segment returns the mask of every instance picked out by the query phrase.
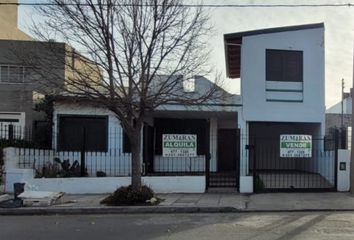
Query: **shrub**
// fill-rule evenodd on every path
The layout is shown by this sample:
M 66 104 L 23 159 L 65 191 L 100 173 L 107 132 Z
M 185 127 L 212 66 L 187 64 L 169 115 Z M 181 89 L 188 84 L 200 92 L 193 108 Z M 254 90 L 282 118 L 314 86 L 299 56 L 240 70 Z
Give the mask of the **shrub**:
M 59 164 L 60 164 L 61 168 L 61 170 L 59 173 L 59 177 L 80 177 L 81 175 L 81 167 L 78 161 L 76 159 L 71 165 L 69 159 L 61 161 L 59 158 L 55 158 L 54 161 Z M 88 176 L 87 169 L 85 169 L 85 171 L 84 176 Z
M 102 204 L 113 205 L 141 205 L 148 204 L 148 201 L 153 198 L 154 194 L 153 190 L 145 185 L 141 187 L 142 188 L 138 191 L 133 190 L 132 186 L 130 185 L 126 187 L 121 187 L 116 190 L 115 192 L 105 199 L 101 201 Z
M 41 171 L 36 169 L 36 178 L 54 178 L 58 177 L 60 170 L 59 164 L 57 163 L 46 162 L 44 166 L 42 167 Z
M 108 175 L 103 171 L 97 171 L 96 174 L 97 177 L 105 177 Z
M 36 169 L 36 177 L 40 178 L 44 177 L 45 178 L 53 178 L 57 177 L 61 178 L 74 177 L 81 177 L 81 167 L 78 161 L 76 159 L 71 165 L 69 159 L 61 161 L 59 158 L 54 158 L 54 162 L 52 163 L 48 162 L 39 170 Z M 84 176 L 88 176 L 87 169 L 85 169 L 85 171 Z

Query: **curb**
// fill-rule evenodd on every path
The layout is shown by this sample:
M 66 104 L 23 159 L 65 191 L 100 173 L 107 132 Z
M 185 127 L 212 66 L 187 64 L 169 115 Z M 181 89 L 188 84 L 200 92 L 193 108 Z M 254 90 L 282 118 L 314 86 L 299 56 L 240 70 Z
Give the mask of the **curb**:
M 4 216 L 35 215 L 87 215 L 110 214 L 143 214 L 147 213 L 154 214 L 187 213 L 221 213 L 236 212 L 240 212 L 240 210 L 236 208 L 232 207 L 91 207 L 87 208 L 12 208 L 0 209 L 0 216 Z
M 240 209 L 232 207 L 90 207 L 86 208 L 12 208 L 0 209 L 0 216 L 18 216 L 41 215 L 94 215 L 117 214 L 167 214 L 198 213 L 259 213 L 304 212 L 350 212 L 354 211 L 354 209 L 285 209 L 277 210 L 255 209 Z

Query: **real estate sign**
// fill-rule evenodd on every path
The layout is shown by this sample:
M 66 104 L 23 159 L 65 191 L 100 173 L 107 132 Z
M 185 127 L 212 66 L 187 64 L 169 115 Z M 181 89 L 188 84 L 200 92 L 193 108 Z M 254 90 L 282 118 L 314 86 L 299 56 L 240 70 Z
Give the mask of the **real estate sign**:
M 312 157 L 312 136 L 310 135 L 280 135 L 280 157 L 289 158 L 308 158 Z
M 164 134 L 162 135 L 163 157 L 196 157 L 197 155 L 197 135 L 189 134 Z

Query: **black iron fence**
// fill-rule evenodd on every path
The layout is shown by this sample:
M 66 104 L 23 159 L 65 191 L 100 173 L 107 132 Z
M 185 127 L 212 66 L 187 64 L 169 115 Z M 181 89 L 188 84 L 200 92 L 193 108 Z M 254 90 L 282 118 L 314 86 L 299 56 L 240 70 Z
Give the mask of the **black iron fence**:
M 275 139 L 254 137 L 237 133 L 221 132 L 205 136 L 208 140 L 204 150 L 195 157 L 164 157 L 160 151 L 156 151 L 154 141 L 149 139 L 144 140 L 142 152 L 142 174 L 147 176 L 162 175 L 206 175 L 207 186 L 214 187 L 238 187 L 239 176 L 249 175 L 254 177 L 254 187 L 255 191 L 312 190 L 333 190 L 336 185 L 336 172 L 337 150 L 340 146 L 338 133 L 332 136 L 318 138 L 312 137 L 312 143 L 311 154 L 305 157 L 281 156 L 279 138 Z M 121 128 L 108 128 L 105 137 L 107 139 L 104 143 L 100 142 L 99 149 L 95 149 L 97 138 L 94 132 L 81 131 L 61 138 L 55 131 L 49 138 L 46 134 L 43 138 L 37 129 L 22 129 L 16 126 L 0 128 L 1 135 L 0 148 L 11 146 L 17 147 L 18 164 L 20 168 L 34 168 L 38 177 L 73 177 L 90 176 L 94 177 L 115 176 L 131 176 L 131 155 L 126 136 Z M 62 149 L 58 146 L 71 147 L 73 149 Z M 225 141 L 221 141 L 221 134 L 224 134 Z M 60 144 L 59 141 L 65 141 L 69 144 Z
M 17 125 L 9 124 L 0 124 L 0 145 L 10 145 L 20 147 L 33 147 L 38 148 L 47 149 L 51 148 L 52 140 L 51 128 L 46 124 L 34 124 L 33 126 L 27 127 Z
M 178 176 L 179 175 L 204 175 L 206 167 L 206 160 L 205 155 L 201 155 L 194 157 L 165 157 L 161 155 L 155 155 L 153 159 L 153 168 L 148 168 L 146 163 L 143 164 L 143 172 L 147 175 L 153 176 L 164 175 L 170 175 L 168 176 L 174 175 Z
M 116 149 L 111 149 L 106 152 L 84 152 L 82 157 L 82 152 L 74 151 L 56 151 L 51 149 L 17 148 L 18 163 L 20 168 L 32 168 L 36 170 L 37 177 L 72 177 L 91 176 L 95 177 L 116 176 L 129 176 L 131 173 L 131 167 L 130 154 L 121 152 Z M 84 162 L 84 166 L 82 169 L 82 158 Z
M 337 164 L 337 160 L 338 138 L 312 138 L 311 145 L 307 150 L 300 152 L 289 147 L 282 150 L 281 139 L 259 138 L 255 138 L 250 141 L 249 154 L 249 171 L 254 180 L 254 189 L 256 192 L 273 191 L 328 191 L 335 190 L 336 186 L 337 172 L 336 168 Z
M 110 149 L 106 152 L 89 152 L 85 151 L 84 153 L 76 151 L 58 151 L 47 149 L 23 148 L 17 148 L 17 154 L 20 168 L 31 168 L 35 169 L 38 177 L 70 177 L 91 176 L 95 177 L 112 176 L 131 176 L 131 154 L 122 152 L 117 149 Z M 179 158 L 156 156 L 154 158 L 154 167 L 153 171 L 147 169 L 144 161 L 142 164 L 142 175 L 156 176 L 171 175 L 175 176 L 182 175 L 205 175 L 205 156 Z M 82 171 L 82 161 L 84 161 L 84 167 Z
M 132 171 L 131 156 L 129 141 L 121 128 L 113 127 L 108 129 L 105 136 L 107 138 L 104 143 L 96 144 L 98 140 L 93 132 L 89 133 L 80 130 L 78 134 L 68 135 L 64 138 L 54 131 L 52 137 L 43 144 L 36 140 L 39 134 L 34 129 L 8 125 L 2 129 L 2 139 L 3 147 L 16 147 L 16 155 L 18 159 L 18 166 L 21 168 L 31 168 L 35 169 L 37 177 L 76 177 L 89 176 L 93 177 L 116 176 L 130 176 Z M 142 168 L 142 175 L 151 176 L 162 176 L 167 175 L 171 176 L 190 175 L 204 175 L 206 162 L 205 155 L 198 155 L 194 157 L 164 157 L 161 153 L 157 154 L 154 148 L 149 150 L 149 157 L 143 153 Z M 144 144 L 143 151 L 147 150 Z M 59 141 L 65 141 L 65 143 Z

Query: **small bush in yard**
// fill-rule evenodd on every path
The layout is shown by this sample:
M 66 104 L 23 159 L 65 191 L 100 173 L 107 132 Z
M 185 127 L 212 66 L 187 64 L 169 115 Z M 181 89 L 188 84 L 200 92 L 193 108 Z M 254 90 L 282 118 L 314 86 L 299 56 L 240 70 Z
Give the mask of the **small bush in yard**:
M 69 159 L 61 161 L 59 158 L 54 158 L 54 161 L 45 163 L 43 167 L 40 169 L 36 169 L 36 178 L 64 178 L 77 177 L 81 177 L 81 170 L 80 163 L 76 160 L 71 164 Z M 84 176 L 88 176 L 87 169 L 85 169 L 85 171 Z
M 142 186 L 140 190 L 138 191 L 133 190 L 131 185 L 130 185 L 126 187 L 121 187 L 116 190 L 115 192 L 105 199 L 101 201 L 102 204 L 113 205 L 140 205 L 151 204 L 150 200 L 154 197 L 154 193 L 152 189 L 146 186 Z
M 105 177 L 108 175 L 103 171 L 97 171 L 96 173 L 96 177 Z

